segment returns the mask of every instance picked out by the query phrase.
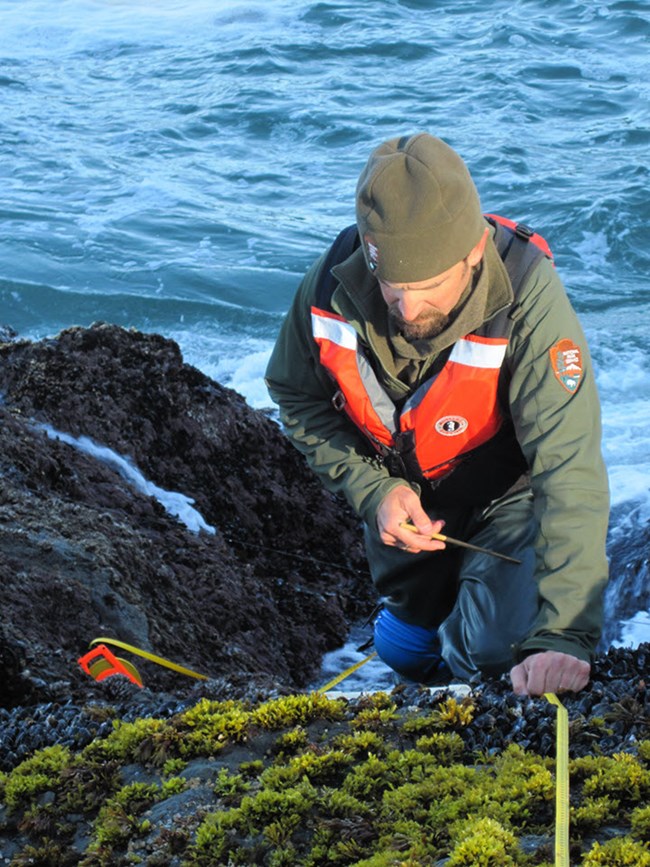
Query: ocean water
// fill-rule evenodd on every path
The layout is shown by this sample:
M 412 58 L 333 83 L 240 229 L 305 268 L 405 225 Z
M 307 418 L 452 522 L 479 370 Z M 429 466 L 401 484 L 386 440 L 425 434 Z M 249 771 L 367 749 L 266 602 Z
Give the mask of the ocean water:
M 512 0 L 437 2 L 422 0 L 257 0 L 0 0 L 0 321 L 33 340 L 100 319 L 166 335 L 178 342 L 187 361 L 243 394 L 254 408 L 270 406 L 261 377 L 277 330 L 302 274 L 342 227 L 354 220 L 354 185 L 371 149 L 386 138 L 425 129 L 442 136 L 464 156 L 475 178 L 485 208 L 531 224 L 546 237 L 590 341 L 603 403 L 604 448 L 613 495 L 612 530 L 650 520 L 650 168 L 650 0 Z M 648 614 L 641 611 L 623 630 L 627 644 L 650 638 Z

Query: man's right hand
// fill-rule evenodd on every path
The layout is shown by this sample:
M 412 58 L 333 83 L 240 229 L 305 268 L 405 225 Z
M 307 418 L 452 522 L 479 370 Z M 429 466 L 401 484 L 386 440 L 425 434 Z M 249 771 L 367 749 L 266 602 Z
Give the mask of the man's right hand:
M 422 507 L 419 497 L 409 486 L 401 485 L 392 489 L 381 502 L 377 512 L 377 525 L 381 541 L 385 544 L 397 547 L 412 553 L 445 549 L 445 543 L 430 538 L 433 533 L 440 533 L 445 522 L 441 520 L 432 521 Z M 413 532 L 400 525 L 411 522 L 419 532 Z

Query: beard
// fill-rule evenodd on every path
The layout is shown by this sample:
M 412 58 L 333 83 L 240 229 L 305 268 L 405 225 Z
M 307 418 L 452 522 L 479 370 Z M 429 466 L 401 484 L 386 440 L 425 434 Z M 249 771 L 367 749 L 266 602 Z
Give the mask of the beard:
M 445 330 L 453 318 L 452 313 L 445 313 L 433 306 L 427 308 L 414 320 L 407 321 L 402 317 L 397 303 L 389 304 L 388 311 L 389 317 L 398 331 L 409 342 L 434 338 Z M 459 279 L 464 288 L 459 295 L 459 301 L 470 283 L 473 272 L 477 269 L 471 267 L 466 260 L 463 260 L 464 269 Z
M 399 332 L 408 342 L 433 338 L 445 330 L 450 320 L 450 316 L 434 309 L 421 314 L 414 320 L 408 321 L 402 317 L 396 304 L 388 307 L 389 316 Z

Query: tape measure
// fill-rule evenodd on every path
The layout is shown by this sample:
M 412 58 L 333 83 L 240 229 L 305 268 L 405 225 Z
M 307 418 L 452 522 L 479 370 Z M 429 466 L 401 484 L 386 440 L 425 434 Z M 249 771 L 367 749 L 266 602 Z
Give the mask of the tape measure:
M 569 856 L 569 770 L 568 766 L 569 758 L 569 736 L 568 715 L 567 711 L 555 694 L 545 693 L 545 699 L 557 707 L 556 716 L 556 813 L 555 836 L 555 867 L 570 867 Z
M 89 646 L 95 648 L 77 660 L 83 669 L 98 682 L 111 675 L 120 674 L 124 676 L 142 688 L 143 683 L 138 671 L 134 665 L 128 661 L 113 655 L 106 645 L 111 645 L 122 649 L 144 658 L 159 665 L 195 679 L 208 680 L 208 676 L 194 671 L 169 660 L 113 638 L 100 637 L 91 641 Z
M 372 659 L 376 657 L 377 653 L 373 652 L 359 662 L 350 667 L 320 688 L 316 692 L 321 694 L 327 692 Z

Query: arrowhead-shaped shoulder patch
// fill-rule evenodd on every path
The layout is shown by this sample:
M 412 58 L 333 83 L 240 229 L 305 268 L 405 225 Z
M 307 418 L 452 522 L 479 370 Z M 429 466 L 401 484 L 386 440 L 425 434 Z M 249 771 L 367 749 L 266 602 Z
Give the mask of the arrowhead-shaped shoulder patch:
M 582 355 L 580 347 L 568 338 L 563 338 L 548 351 L 555 376 L 564 388 L 571 394 L 577 391 L 583 376 Z

